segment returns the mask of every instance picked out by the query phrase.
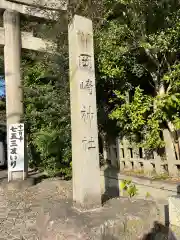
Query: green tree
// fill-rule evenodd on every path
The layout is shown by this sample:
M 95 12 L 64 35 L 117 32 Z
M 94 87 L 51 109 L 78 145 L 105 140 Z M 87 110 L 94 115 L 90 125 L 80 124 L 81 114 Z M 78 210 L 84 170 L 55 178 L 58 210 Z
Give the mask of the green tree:
M 60 174 L 66 177 L 70 177 L 71 173 L 71 147 L 70 122 L 69 99 L 69 90 L 66 85 L 58 84 L 58 76 L 52 77 L 51 73 L 46 65 L 39 61 L 26 59 L 23 63 L 24 85 L 25 101 L 24 99 L 25 111 L 25 121 L 27 130 L 28 142 L 28 148 L 32 155 L 31 164 L 45 171 L 50 175 Z
M 115 82 L 115 95 L 111 94 L 109 98 L 111 101 L 110 105 L 114 108 L 109 118 L 117 120 L 122 133 L 127 136 L 135 134 L 139 136 L 139 139 L 143 140 L 144 147 L 151 148 L 155 148 L 163 146 L 161 133 L 163 128 L 168 128 L 177 152 L 179 155 L 179 148 L 177 144 L 177 136 L 176 132 L 179 128 L 179 112 L 180 108 L 179 81 L 179 30 L 180 24 L 179 20 L 180 12 L 180 2 L 173 0 L 169 1 L 143 0 L 116 0 L 112 1 L 105 1 L 106 11 L 105 19 L 100 31 L 96 33 L 98 53 L 97 60 L 100 79 L 109 82 Z M 129 97 L 127 98 L 127 92 Z
M 21 17 L 21 31 L 33 31 L 34 35 L 41 38 L 52 41 L 56 44 L 52 49 L 47 44 L 47 49 L 52 51 L 50 55 L 48 52 L 41 53 L 30 51 L 22 51 L 22 68 L 24 88 L 24 99 L 25 119 L 28 142 L 28 151 L 30 159 L 30 165 L 47 172 L 51 176 L 58 174 L 68 179 L 71 175 L 71 143 L 70 110 L 69 85 L 68 76 L 68 56 L 67 33 L 67 28 L 65 29 L 67 25 L 66 17 L 62 13 L 61 17 L 61 21 L 52 22 L 52 21 L 39 20 L 39 23 L 33 18 L 26 16 Z

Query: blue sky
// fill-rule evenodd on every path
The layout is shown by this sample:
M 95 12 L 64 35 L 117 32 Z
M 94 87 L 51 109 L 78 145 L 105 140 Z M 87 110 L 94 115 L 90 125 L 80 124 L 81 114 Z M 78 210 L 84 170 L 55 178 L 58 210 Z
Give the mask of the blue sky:
M 6 96 L 5 95 L 5 82 L 4 78 L 0 76 L 0 97 Z

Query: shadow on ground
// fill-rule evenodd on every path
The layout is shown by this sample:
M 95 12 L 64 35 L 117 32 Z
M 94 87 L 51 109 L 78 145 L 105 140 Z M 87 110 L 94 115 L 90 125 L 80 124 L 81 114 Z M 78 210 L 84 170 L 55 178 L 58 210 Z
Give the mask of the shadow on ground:
M 31 174 L 29 171 L 29 177 L 34 179 L 34 183 L 35 185 L 41 182 L 46 179 L 51 179 L 51 177 L 47 176 L 48 175 L 37 171 L 36 172 L 32 171 Z M 72 178 L 66 178 L 68 179 L 62 178 L 63 177 L 59 174 L 55 175 L 54 178 L 56 178 L 60 180 L 64 180 L 67 181 L 71 179 Z
M 0 183 L 6 180 L 8 177 L 7 167 L 3 166 L 1 166 L 0 169 Z
M 169 227 L 162 224 L 158 222 L 154 222 L 154 225 L 152 229 L 146 234 L 144 234 L 144 236 L 139 238 L 139 240 L 178 240 L 174 235 L 170 228 Z M 115 237 L 112 235 L 107 233 L 107 234 L 102 235 L 101 240 L 116 240 L 125 239 L 122 237 Z M 132 237 L 132 239 L 130 238 L 132 240 L 134 239 Z
M 119 185 L 118 176 L 119 170 L 115 168 L 111 167 L 113 166 L 108 165 L 104 170 L 104 176 L 111 176 L 111 178 L 105 177 L 105 191 L 103 195 L 102 196 L 102 202 L 103 204 L 109 200 L 113 198 L 119 197 L 120 195 Z M 113 181 L 113 184 L 111 182 L 109 181 Z M 113 187 L 111 186 L 113 185 Z
M 38 184 L 44 180 L 50 177 L 46 176 L 48 175 L 43 174 L 42 175 L 36 176 L 37 175 L 33 176 L 34 180 L 34 185 Z
M 35 185 L 36 185 L 40 183 L 44 180 L 50 178 L 48 175 L 43 172 L 41 172 L 36 169 L 33 169 L 28 171 L 29 178 L 33 179 L 34 186 Z
M 111 234 L 108 234 L 105 236 L 106 235 L 102 236 L 101 240 L 119 240 L 119 239 L 115 237 L 110 235 Z
M 174 235 L 170 228 L 169 227 L 164 225 L 160 223 L 155 221 L 154 224 L 154 225 L 150 232 L 144 235 L 141 240 L 177 240 L 177 239 Z
M 1 177 L 0 179 L 0 183 L 5 182 L 3 181 L 7 180 L 7 177 Z
M 30 181 L 34 183 L 32 184 L 35 185 L 43 181 L 43 180 L 48 178 L 48 176 L 43 173 L 40 173 L 34 170 L 29 170 L 28 173 L 28 179 L 27 177 L 26 181 Z M 7 169 L 5 170 L 4 171 L 1 167 L 0 174 L 0 184 L 3 183 L 1 184 L 5 183 L 8 183 L 8 173 Z

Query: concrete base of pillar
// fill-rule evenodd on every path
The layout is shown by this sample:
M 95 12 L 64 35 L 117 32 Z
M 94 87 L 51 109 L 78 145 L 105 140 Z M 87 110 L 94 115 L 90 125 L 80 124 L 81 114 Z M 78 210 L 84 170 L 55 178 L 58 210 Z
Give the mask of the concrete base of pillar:
M 180 197 L 178 196 L 172 196 L 168 198 L 169 202 L 169 220 L 170 224 L 175 226 L 180 227 L 180 211 L 179 213 L 180 205 Z
M 102 207 L 101 198 L 100 199 L 99 195 L 95 196 L 92 196 L 94 197 L 90 196 L 86 198 L 86 201 L 85 199 L 83 203 L 82 203 L 74 201 L 73 203 L 73 207 L 79 211 L 84 212 L 93 210 L 98 209 Z

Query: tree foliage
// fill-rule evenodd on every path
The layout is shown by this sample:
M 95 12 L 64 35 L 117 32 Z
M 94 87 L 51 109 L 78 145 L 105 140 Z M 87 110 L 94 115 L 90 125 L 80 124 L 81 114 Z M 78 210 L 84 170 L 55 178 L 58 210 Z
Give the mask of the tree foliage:
M 60 174 L 66 177 L 70 177 L 71 173 L 71 153 L 70 130 L 69 94 L 67 86 L 65 86 L 58 84 L 58 77 L 52 77 L 51 73 L 46 65 L 39 61 L 26 59 L 23 64 L 24 86 L 25 99 L 24 103 L 25 107 L 25 121 L 27 129 L 28 141 L 28 148 L 32 155 L 31 164 L 45 171 L 50 175 Z
M 97 59 L 100 78 L 108 82 L 115 82 L 115 95 L 111 94 L 110 99 L 110 105 L 114 104 L 112 113 L 109 118 L 117 120 L 121 129 L 121 133 L 127 136 L 137 134 L 143 142 L 144 147 L 151 148 L 155 148 L 163 146 L 162 135 L 161 133 L 164 128 L 168 128 L 175 145 L 177 138 L 175 131 L 179 129 L 180 116 L 179 75 L 179 52 L 180 48 L 179 39 L 179 32 L 180 2 L 173 0 L 169 1 L 143 0 L 116 0 L 112 1 L 105 1 L 106 10 L 106 17 L 100 31 L 96 33 L 98 46 L 98 55 Z M 127 92 L 129 96 L 127 100 Z
M 47 49 L 51 51 L 51 55 L 47 52 L 41 53 L 30 51 L 23 51 L 22 56 L 23 60 L 22 65 L 24 92 L 24 103 L 26 128 L 28 139 L 28 150 L 30 161 L 30 165 L 38 168 L 52 176 L 58 174 L 68 179 L 71 175 L 71 143 L 70 110 L 69 82 L 68 77 L 67 24 L 65 16 L 62 15 L 60 21 L 54 21 L 56 22 L 41 20 L 40 18 L 37 23 L 36 19 L 26 16 L 21 17 L 21 31 L 33 31 L 34 36 L 55 42 L 55 47 L 49 47 L 47 44 Z

